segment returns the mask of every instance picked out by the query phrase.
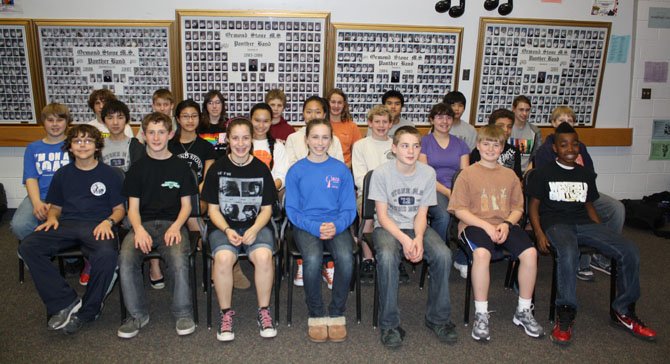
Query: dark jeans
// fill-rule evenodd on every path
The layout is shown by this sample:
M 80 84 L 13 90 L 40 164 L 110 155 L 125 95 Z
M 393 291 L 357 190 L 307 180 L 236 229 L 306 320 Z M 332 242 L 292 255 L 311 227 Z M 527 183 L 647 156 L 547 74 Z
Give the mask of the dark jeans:
M 157 250 L 166 263 L 167 271 L 167 281 L 173 293 L 171 309 L 174 318 L 192 317 L 191 288 L 189 282 L 189 267 L 188 256 L 190 252 L 190 243 L 187 230 L 184 225 L 181 230 L 181 243 L 165 246 L 164 235 L 173 222 L 169 221 L 149 221 L 142 224 L 152 238 L 153 244 L 153 249 Z M 140 318 L 148 316 L 149 312 L 141 266 L 143 263 L 145 254 L 139 249 L 135 247 L 133 229 L 124 237 L 119 258 L 120 281 L 125 304 L 131 316 L 135 318 Z
M 378 226 L 373 232 L 373 239 L 377 261 L 376 265 L 379 288 L 379 326 L 383 329 L 397 328 L 400 324 L 400 317 L 397 303 L 399 272 L 398 267 L 402 260 L 403 254 L 401 244 L 386 230 Z M 444 242 L 431 227 L 427 227 L 424 237 L 424 257 L 427 261 L 430 275 L 427 307 L 425 316 L 428 321 L 434 324 L 442 325 L 450 322 L 450 309 L 449 276 L 451 261 L 451 252 Z M 413 230 L 402 229 L 404 233 L 413 238 L 415 235 Z
M 555 257 L 557 264 L 557 293 L 556 304 L 577 307 L 576 290 L 576 275 L 579 259 L 579 246 L 588 246 L 596 249 L 604 256 L 615 259 L 617 263 L 617 295 L 611 307 L 619 313 L 627 313 L 629 305 L 636 302 L 640 296 L 639 271 L 640 259 L 638 247 L 632 242 L 602 224 L 587 224 L 579 225 L 555 224 L 544 231 L 555 252 Z
M 70 249 L 79 247 L 91 265 L 90 279 L 87 286 L 78 315 L 84 321 L 92 321 L 99 312 L 107 291 L 112 281 L 117 264 L 118 252 L 118 244 L 116 238 L 107 240 L 94 240 L 93 231 L 100 222 L 70 221 L 61 221 L 58 229 L 54 230 L 33 232 L 24 239 L 19 247 L 19 251 L 30 270 L 34 283 L 41 298 L 45 304 L 49 315 L 54 314 L 68 306 L 79 297 L 73 288 L 69 286 L 51 260 L 57 253 Z
M 321 271 L 324 248 L 331 253 L 335 266 L 331 299 L 328 309 L 328 316 L 333 317 L 343 316 L 346 309 L 346 303 L 353 271 L 353 239 L 348 229 L 343 231 L 330 240 L 322 240 L 307 232 L 294 226 L 293 231 L 294 240 L 303 258 L 303 275 L 305 298 L 310 318 L 326 317 L 326 314 L 321 294 Z

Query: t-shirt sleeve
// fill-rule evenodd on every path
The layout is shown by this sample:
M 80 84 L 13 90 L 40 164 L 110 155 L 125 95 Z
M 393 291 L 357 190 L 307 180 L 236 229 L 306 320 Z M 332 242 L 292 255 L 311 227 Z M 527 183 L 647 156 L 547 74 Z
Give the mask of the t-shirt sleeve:
M 383 164 L 374 170 L 371 178 L 368 196 L 368 199 L 381 202 L 388 203 L 388 196 L 386 193 L 386 177 L 383 169 L 385 165 Z
M 584 172 L 588 174 L 588 180 L 587 178 L 588 183 L 587 202 L 592 202 L 596 200 L 600 197 L 597 188 L 596 181 L 596 177 L 595 173 L 587 170 L 588 169 L 583 169 Z
M 39 179 L 39 174 L 36 167 L 34 156 L 34 152 L 33 145 L 29 145 L 26 149 L 24 153 L 23 164 L 23 178 L 22 183 L 25 184 L 27 179 L 33 178 L 34 179 Z
M 48 190 L 45 200 L 45 202 L 50 203 L 54 205 L 62 207 L 64 205 L 63 186 L 63 170 L 59 169 L 54 175 Z
M 469 187 L 470 186 L 469 179 L 469 172 L 467 167 L 459 174 L 452 189 L 451 199 L 449 200 L 448 209 L 447 207 L 448 212 L 453 213 L 458 210 L 465 209 L 469 209 L 469 200 L 472 196 Z
M 338 216 L 334 222 L 336 229 L 336 234 L 340 233 L 348 228 L 356 217 L 356 202 L 353 179 L 351 173 L 346 166 L 342 166 L 342 182 L 340 188 Z
M 208 203 L 219 205 L 218 194 L 219 186 L 219 182 L 217 177 L 218 163 L 215 163 L 208 171 L 206 175 L 204 180 L 204 184 L 201 198 Z
M 131 166 L 126 175 L 123 186 L 122 194 L 127 197 L 134 197 L 139 198 L 141 195 L 141 181 L 140 170 L 141 166 L 137 164 Z
M 365 164 L 364 153 L 364 141 L 360 141 L 353 144 L 352 149 L 352 170 L 356 187 L 358 188 L 359 193 L 362 193 L 363 183 L 365 175 L 367 172 L 367 168 Z
M 546 187 L 546 173 L 543 167 L 540 169 L 536 169 L 530 176 L 530 181 L 528 181 L 528 192 L 529 196 L 542 200 L 545 198 L 546 192 L 545 185 Z
M 470 149 L 465 141 L 459 138 L 455 138 L 458 140 L 459 140 L 459 156 L 467 155 L 469 156 L 471 150 Z

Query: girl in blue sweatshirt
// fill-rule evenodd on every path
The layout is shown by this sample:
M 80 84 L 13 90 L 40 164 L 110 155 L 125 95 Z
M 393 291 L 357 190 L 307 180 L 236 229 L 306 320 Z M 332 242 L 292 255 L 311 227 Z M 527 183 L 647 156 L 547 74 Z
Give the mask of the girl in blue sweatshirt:
M 293 236 L 303 258 L 303 274 L 305 295 L 309 313 L 308 336 L 313 342 L 340 341 L 346 340 L 346 329 L 344 313 L 353 267 L 353 239 L 348 229 L 356 215 L 356 207 L 353 178 L 345 164 L 329 156 L 327 152 L 332 140 L 332 129 L 329 122 L 321 119 L 309 121 L 306 127 L 306 142 L 309 152 L 306 158 L 301 159 L 289 169 L 286 179 L 286 195 L 285 206 L 288 217 L 293 225 Z M 324 248 L 332 254 L 335 266 L 331 303 L 326 312 L 321 295 L 321 272 L 322 256 Z

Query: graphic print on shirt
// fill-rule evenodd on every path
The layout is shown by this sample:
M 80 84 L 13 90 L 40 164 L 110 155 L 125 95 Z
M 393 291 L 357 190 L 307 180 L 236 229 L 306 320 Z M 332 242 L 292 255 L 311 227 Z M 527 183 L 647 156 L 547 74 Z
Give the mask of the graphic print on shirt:
M 480 196 L 480 206 L 482 212 L 494 211 L 498 211 L 501 209 L 500 206 L 508 206 L 508 201 L 509 195 L 506 187 L 500 188 L 496 187 L 487 191 L 487 189 L 482 189 L 482 192 Z
M 530 155 L 530 153 L 533 149 L 533 144 L 534 140 L 532 139 L 523 139 L 515 138 L 511 137 L 509 140 L 509 143 L 517 148 L 522 155 L 526 156 Z
M 128 150 L 123 151 L 118 151 L 107 154 L 103 156 L 103 161 L 104 163 L 113 167 L 125 169 L 123 170 L 126 171 L 130 163 L 130 158 Z
M 36 169 L 39 175 L 53 175 L 57 170 L 63 166 L 67 165 L 69 162 L 69 154 L 66 152 L 44 152 L 34 154 L 35 164 Z
M 583 203 L 587 201 L 588 188 L 588 184 L 584 182 L 549 182 L 549 198 L 551 201 L 564 202 L 579 202 Z
M 233 178 L 223 176 L 219 178 L 219 205 L 222 213 L 227 220 L 244 223 L 253 222 L 260 211 L 263 197 L 263 177 L 253 178 Z
M 269 168 L 271 167 L 272 156 L 269 151 L 263 150 L 254 150 L 253 152 L 253 156 L 260 160 L 262 162 Z
M 203 177 L 204 166 L 202 161 L 198 155 L 187 152 L 175 155 L 186 162 L 192 170 L 196 172 L 198 181 L 202 181 Z
M 421 204 L 421 198 L 423 194 L 423 190 L 418 188 L 403 187 L 392 191 L 391 194 L 391 199 L 389 204 L 388 209 L 399 213 L 416 212 Z
M 91 185 L 90 190 L 93 195 L 98 197 L 104 195 L 106 191 L 106 187 L 104 183 L 102 182 L 96 182 Z
M 329 189 L 339 189 L 341 180 L 339 176 L 333 176 L 329 175 L 325 177 L 326 183 L 326 188 Z
M 499 164 L 505 167 L 512 169 L 514 169 L 514 161 L 516 152 L 513 148 L 509 148 L 500 155 L 497 161 L 498 163 Z

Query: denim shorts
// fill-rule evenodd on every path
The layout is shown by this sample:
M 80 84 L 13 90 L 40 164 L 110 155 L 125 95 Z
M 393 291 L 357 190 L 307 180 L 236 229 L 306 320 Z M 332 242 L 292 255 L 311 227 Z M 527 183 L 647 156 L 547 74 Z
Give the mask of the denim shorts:
M 216 255 L 217 251 L 224 249 L 232 252 L 237 256 L 241 253 L 249 254 L 258 248 L 266 248 L 273 252 L 274 248 L 274 235 L 271 228 L 268 226 L 264 226 L 258 233 L 255 240 L 251 245 L 241 244 L 238 246 L 231 244 L 226 234 L 219 229 L 216 229 L 209 234 L 209 241 L 212 253 L 212 257 Z M 234 229 L 239 235 L 243 235 L 246 229 Z

